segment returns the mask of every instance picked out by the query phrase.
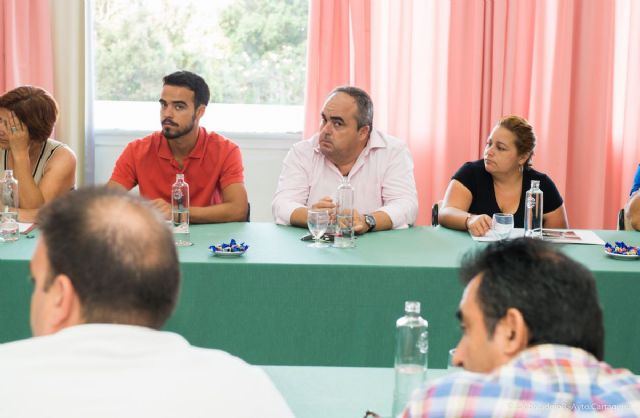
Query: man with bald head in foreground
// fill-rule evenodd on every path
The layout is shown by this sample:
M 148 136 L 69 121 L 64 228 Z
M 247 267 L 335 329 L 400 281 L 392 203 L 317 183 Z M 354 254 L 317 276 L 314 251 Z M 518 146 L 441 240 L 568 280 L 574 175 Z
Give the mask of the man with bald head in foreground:
M 35 338 L 0 345 L 0 417 L 243 417 L 250 416 L 293 417 L 288 406 L 264 372 L 223 351 L 193 347 L 183 338 L 175 333 L 159 331 L 174 309 L 180 285 L 180 271 L 172 234 L 158 211 L 140 198 L 115 189 L 81 189 L 55 201 L 40 212 L 39 221 L 41 231 L 30 266 L 34 288 L 31 301 L 31 326 Z

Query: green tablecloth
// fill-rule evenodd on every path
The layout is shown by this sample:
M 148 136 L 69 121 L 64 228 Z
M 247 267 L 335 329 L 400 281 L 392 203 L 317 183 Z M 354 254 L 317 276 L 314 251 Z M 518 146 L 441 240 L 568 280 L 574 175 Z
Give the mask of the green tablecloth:
M 394 385 L 394 368 L 318 367 L 272 366 L 262 366 L 264 370 L 270 377 L 289 405 L 296 418 L 362 418 L 367 410 L 375 412 L 383 417 L 391 417 Z M 430 369 L 427 374 L 427 381 L 446 375 L 449 371 L 445 369 Z
M 194 246 L 179 249 L 183 278 L 183 283 L 179 306 L 167 325 L 168 329 L 178 331 L 195 345 L 222 348 L 256 364 L 391 367 L 393 357 L 395 320 L 402 315 L 405 300 L 421 300 L 423 316 L 429 321 L 430 339 L 430 367 L 445 368 L 448 349 L 454 347 L 460 334 L 454 314 L 462 292 L 457 277 L 457 266 L 462 255 L 471 248 L 480 248 L 486 244 L 474 242 L 466 233 L 435 227 L 418 227 L 406 230 L 371 233 L 359 238 L 355 249 L 309 248 L 299 240 L 306 230 L 264 223 L 234 223 L 229 224 L 193 226 L 191 236 Z M 635 353 L 640 344 L 640 309 L 640 261 L 621 261 L 605 257 L 601 246 L 590 245 L 560 245 L 563 251 L 588 266 L 595 274 L 605 314 L 606 339 L 605 358 L 615 366 L 629 368 L 636 373 L 640 373 L 640 357 Z M 29 304 L 28 263 L 35 241 L 23 238 L 15 244 L 0 244 L 0 342 L 29 337 Z M 208 252 L 208 244 L 227 241 L 231 238 L 247 242 L 251 247 L 245 255 L 236 259 L 213 257 Z M 595 231 L 605 241 L 620 240 L 640 246 L 640 232 Z

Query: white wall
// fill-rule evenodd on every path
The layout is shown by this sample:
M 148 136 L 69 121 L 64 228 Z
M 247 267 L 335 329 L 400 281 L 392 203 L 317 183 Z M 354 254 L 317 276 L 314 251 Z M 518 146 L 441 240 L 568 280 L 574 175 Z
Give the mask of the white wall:
M 300 134 L 241 134 L 233 133 L 227 134 L 219 132 L 223 135 L 233 140 L 240 146 L 243 158 L 245 173 L 245 183 L 251 205 L 251 220 L 258 222 L 272 222 L 271 201 L 276 188 L 282 162 L 292 144 L 301 139 Z M 134 139 L 143 137 L 151 133 L 147 131 L 100 130 L 95 132 L 95 184 L 101 184 L 106 183 L 110 177 L 115 162 L 127 143 Z

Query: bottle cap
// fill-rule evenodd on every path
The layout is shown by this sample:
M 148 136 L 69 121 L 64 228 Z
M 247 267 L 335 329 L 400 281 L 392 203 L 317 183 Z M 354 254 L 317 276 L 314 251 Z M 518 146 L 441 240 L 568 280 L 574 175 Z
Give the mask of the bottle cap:
M 415 313 L 419 314 L 421 309 L 420 302 L 416 301 L 406 301 L 405 304 L 405 312 L 408 313 Z
M 177 173 L 176 175 L 176 179 L 178 180 L 180 179 L 184 179 L 184 174 L 182 173 Z
M 531 180 L 531 187 L 534 188 L 539 188 L 540 181 L 538 180 Z

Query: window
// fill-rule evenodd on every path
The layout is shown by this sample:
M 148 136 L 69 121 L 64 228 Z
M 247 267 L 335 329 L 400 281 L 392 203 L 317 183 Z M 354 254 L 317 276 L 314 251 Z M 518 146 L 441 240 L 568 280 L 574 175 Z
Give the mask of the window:
M 179 69 L 190 70 L 203 76 L 211 89 L 211 102 L 201 123 L 209 129 L 225 132 L 301 132 L 304 123 L 303 109 L 306 55 L 308 0 L 92 0 L 94 38 L 94 72 L 95 86 L 94 125 L 96 129 L 158 130 L 159 96 L 162 76 Z

